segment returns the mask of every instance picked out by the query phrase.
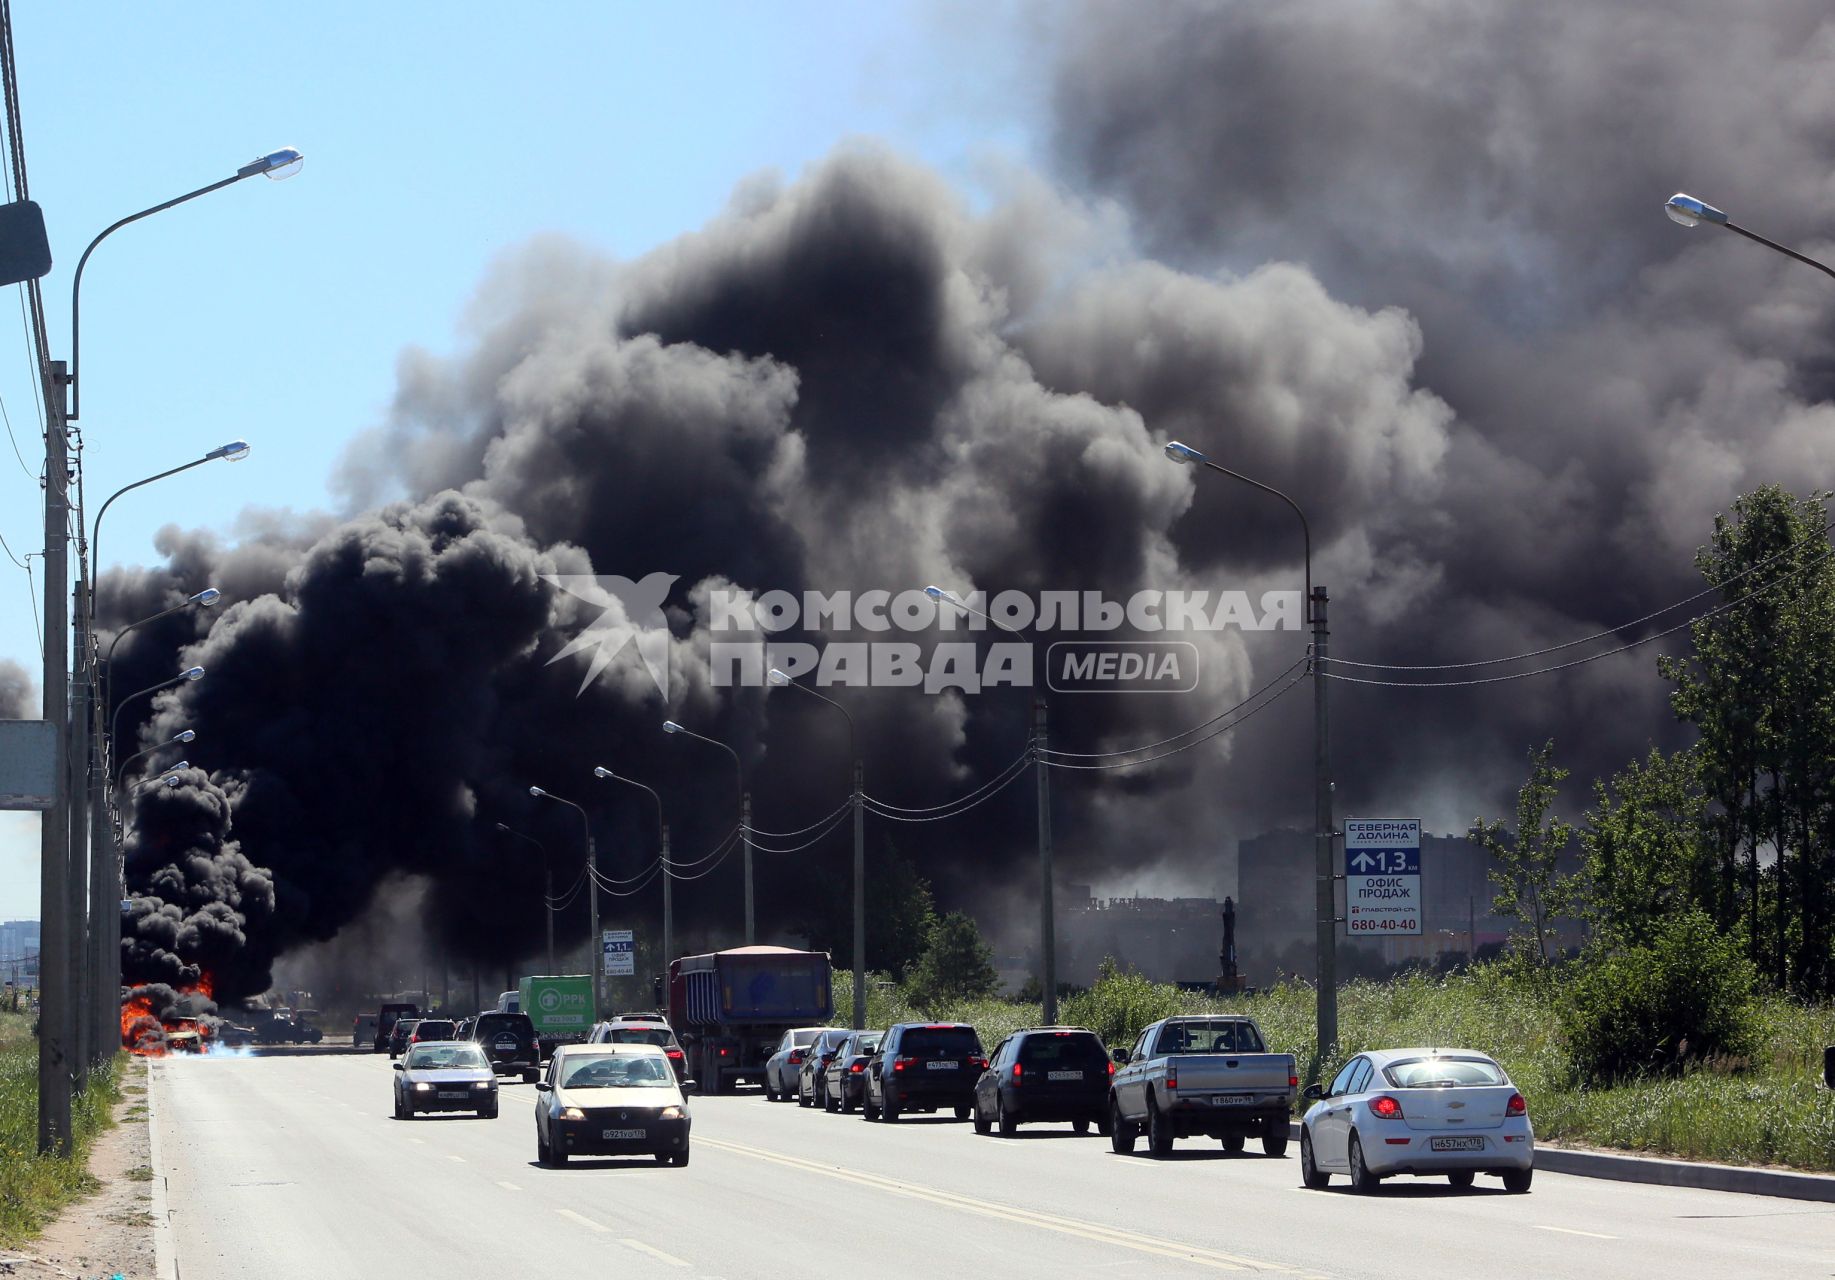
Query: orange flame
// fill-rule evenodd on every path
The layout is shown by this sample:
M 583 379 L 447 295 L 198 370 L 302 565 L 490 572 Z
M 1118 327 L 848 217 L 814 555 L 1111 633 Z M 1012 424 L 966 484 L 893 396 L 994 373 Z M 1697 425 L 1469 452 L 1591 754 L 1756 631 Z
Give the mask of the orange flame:
M 212 1026 L 199 1018 L 175 1018 L 170 1022 L 162 1020 L 156 1011 L 153 999 L 140 987 L 125 992 L 121 1005 L 120 1024 L 123 1048 L 138 1056 L 162 1057 L 176 1048 L 190 1048 L 201 1051 L 207 1046 L 212 1034 Z M 176 988 L 180 997 L 199 996 L 206 1000 L 213 1000 L 214 984 L 209 974 L 203 973 L 196 984 Z M 180 1031 L 196 1032 L 195 1043 L 188 1037 L 174 1044 L 172 1034 Z

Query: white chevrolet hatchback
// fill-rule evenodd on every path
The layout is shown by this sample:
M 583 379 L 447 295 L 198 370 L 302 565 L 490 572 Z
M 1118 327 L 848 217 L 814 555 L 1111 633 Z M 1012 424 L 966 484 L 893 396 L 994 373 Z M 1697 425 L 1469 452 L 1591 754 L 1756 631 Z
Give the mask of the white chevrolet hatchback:
M 1399 1174 L 1446 1177 L 1454 1187 L 1471 1187 L 1477 1174 L 1499 1175 L 1507 1191 L 1526 1192 L 1531 1186 L 1534 1158 L 1534 1136 L 1524 1099 L 1495 1060 L 1480 1052 L 1445 1048 L 1376 1050 L 1353 1056 L 1328 1086 L 1309 1085 L 1304 1095 L 1314 1101 L 1302 1119 L 1301 1148 L 1302 1177 L 1307 1188 L 1325 1188 L 1333 1174 L 1347 1175 L 1355 1192 L 1372 1192 L 1384 1177 Z

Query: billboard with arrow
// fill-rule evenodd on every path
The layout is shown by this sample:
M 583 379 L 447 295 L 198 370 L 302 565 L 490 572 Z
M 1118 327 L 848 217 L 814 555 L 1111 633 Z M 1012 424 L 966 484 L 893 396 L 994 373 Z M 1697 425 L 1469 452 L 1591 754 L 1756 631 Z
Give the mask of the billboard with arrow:
M 1353 937 L 1373 937 L 1421 935 L 1422 925 L 1420 823 L 1418 819 L 1347 819 L 1344 826 L 1347 933 Z

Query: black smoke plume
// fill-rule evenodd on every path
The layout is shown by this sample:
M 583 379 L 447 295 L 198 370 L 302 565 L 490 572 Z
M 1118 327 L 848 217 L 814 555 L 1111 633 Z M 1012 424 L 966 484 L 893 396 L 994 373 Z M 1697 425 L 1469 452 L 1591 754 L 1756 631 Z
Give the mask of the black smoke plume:
M 0 660 L 0 719 L 16 719 L 37 718 L 39 710 L 36 684 L 24 667 L 10 660 Z

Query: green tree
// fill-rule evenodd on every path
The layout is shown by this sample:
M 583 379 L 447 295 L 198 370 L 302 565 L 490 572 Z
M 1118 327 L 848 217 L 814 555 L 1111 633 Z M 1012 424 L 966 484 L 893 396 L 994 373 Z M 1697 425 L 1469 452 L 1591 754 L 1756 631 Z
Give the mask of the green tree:
M 1711 911 L 1718 889 L 1711 815 L 1699 757 L 1693 749 L 1666 755 L 1653 749 L 1643 762 L 1634 761 L 1611 781 L 1595 783 L 1595 808 L 1587 813 L 1581 841 L 1586 863 L 1589 901 L 1587 913 L 1597 931 L 1624 945 L 1648 945 L 1668 917 L 1690 910 Z
M 1568 770 L 1552 764 L 1553 740 L 1530 754 L 1530 775 L 1518 793 L 1515 833 L 1511 833 L 1502 820 L 1476 819 L 1467 837 L 1484 849 L 1493 861 L 1488 877 L 1498 892 L 1491 907 L 1495 914 L 1517 920 L 1525 931 L 1521 939 L 1525 952 L 1533 943 L 1532 957 L 1537 965 L 1547 965 L 1549 926 L 1553 918 L 1569 915 L 1577 902 L 1577 879 L 1560 873 L 1558 862 L 1573 840 L 1574 826 L 1548 815 L 1560 782 L 1568 776 Z
M 953 912 L 944 916 L 933 925 L 927 947 L 907 976 L 907 993 L 913 1004 L 924 1009 L 948 1000 L 985 998 L 992 995 L 999 986 L 991 949 L 985 942 L 975 921 L 965 913 Z

